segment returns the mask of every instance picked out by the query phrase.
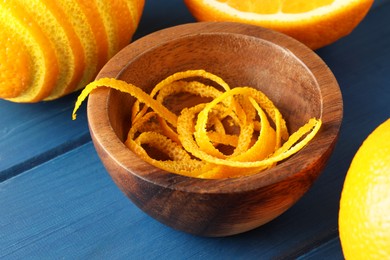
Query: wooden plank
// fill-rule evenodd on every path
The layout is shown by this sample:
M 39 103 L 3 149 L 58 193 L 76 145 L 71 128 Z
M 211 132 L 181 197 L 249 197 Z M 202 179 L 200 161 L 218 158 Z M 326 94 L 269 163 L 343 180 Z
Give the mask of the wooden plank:
M 195 22 L 195 20 L 182 0 L 171 0 L 167 1 L 153 0 L 149 0 L 145 2 L 144 9 L 141 20 L 133 39 L 136 40 L 136 39 L 158 30 L 177 25 L 186 23 Z
M 343 260 L 344 259 L 341 248 L 340 244 L 340 240 L 338 238 L 334 238 L 309 252 L 297 258 L 297 260 L 303 260 L 303 259 L 307 260 L 311 259 L 315 260 L 322 259 Z
M 19 104 L 1 100 L 0 101 L 0 181 L 6 179 L 35 166 L 77 146 L 90 140 L 85 111 L 85 105 L 80 109 L 78 120 L 74 121 L 71 120 L 71 115 L 75 101 L 77 97 L 76 93 L 55 101 L 32 104 Z
M 214 257 L 225 258 L 235 257 L 248 258 L 273 258 L 302 244 L 324 230 L 328 226 L 318 221 L 319 214 L 310 210 L 317 198 L 307 198 L 299 205 L 269 224 L 255 230 L 240 235 L 224 238 L 206 238 L 189 235 L 169 228 L 150 218 L 133 205 L 118 189 L 106 173 L 95 152 L 91 142 L 62 155 L 31 170 L 0 183 L 0 225 L 1 229 L 0 248 L 0 258 L 15 259 L 68 258 L 118 258 L 141 257 L 147 259 L 158 256 L 165 258 L 171 257 L 184 258 Z M 316 189 L 323 187 L 318 185 Z
M 271 255 L 275 253 L 275 249 L 281 249 L 287 246 L 289 238 L 283 236 L 284 231 L 281 224 L 279 229 L 275 225 L 270 225 L 265 229 L 226 239 L 213 239 L 196 237 L 175 231 L 156 222 L 141 212 L 127 200 L 108 177 L 94 152 L 93 145 L 89 143 L 83 146 L 11 179 L 5 181 L 0 184 L 0 209 L 2 213 L 0 218 L 1 234 L 0 258 L 39 258 L 44 257 L 48 258 L 124 257 L 137 256 L 147 258 L 158 255 L 190 257 L 195 256 L 226 256 L 240 254 L 251 256 Z

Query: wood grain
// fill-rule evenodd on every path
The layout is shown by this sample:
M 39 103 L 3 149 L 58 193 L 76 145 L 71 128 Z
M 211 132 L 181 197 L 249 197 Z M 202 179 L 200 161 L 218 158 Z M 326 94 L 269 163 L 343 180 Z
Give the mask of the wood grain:
M 155 168 L 141 160 L 123 145 L 124 137 L 130 126 L 130 108 L 134 98 L 116 91 L 101 89 L 92 93 L 88 103 L 88 116 L 91 133 L 96 149 L 112 178 L 123 192 L 138 206 L 153 217 L 174 228 L 195 234 L 207 236 L 226 236 L 247 231 L 266 223 L 278 216 L 294 204 L 307 190 L 320 173 L 330 155 L 336 141 L 342 117 L 342 103 L 341 94 L 336 81 L 331 72 L 318 56 L 297 41 L 275 32 L 248 25 L 228 23 L 197 23 L 179 26 L 154 33 L 133 43 L 113 58 L 100 73 L 98 77 L 115 77 L 136 85 L 148 91 L 162 79 L 176 72 L 191 69 L 204 69 L 220 76 L 233 87 L 242 86 L 250 86 L 261 90 L 270 97 L 285 117 L 290 131 L 294 131 L 312 117 L 321 118 L 324 124 L 318 136 L 303 150 L 288 160 L 268 171 L 245 178 L 214 180 L 201 180 L 174 175 Z

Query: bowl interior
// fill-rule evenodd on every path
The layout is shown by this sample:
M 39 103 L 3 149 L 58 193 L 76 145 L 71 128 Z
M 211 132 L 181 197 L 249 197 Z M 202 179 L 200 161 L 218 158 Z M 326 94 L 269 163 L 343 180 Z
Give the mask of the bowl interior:
M 88 118 L 95 145 L 101 146 L 107 154 L 130 173 L 162 186 L 170 186 L 175 183 L 175 188 L 189 190 L 201 189 L 210 192 L 229 192 L 237 187 L 241 189 L 254 189 L 280 180 L 296 173 L 327 158 L 337 138 L 342 116 L 342 98 L 337 82 L 328 68 L 316 54 L 298 42 L 281 34 L 254 26 L 242 25 L 197 23 L 164 30 L 145 37 L 131 44 L 116 55 L 103 69 L 98 77 L 115 77 L 135 85 L 148 92 L 161 80 L 179 71 L 203 69 L 219 76 L 232 87 L 247 86 L 259 89 L 271 99 L 281 112 L 286 121 L 290 133 L 295 131 L 312 117 L 321 118 L 323 122 L 321 130 L 311 142 L 294 156 L 261 174 L 245 177 L 246 187 L 237 185 L 243 178 L 223 180 L 202 180 L 166 173 L 144 162 L 123 145 L 131 124 L 131 107 L 135 99 L 129 95 L 114 90 L 102 89 L 91 93 L 88 104 Z
M 249 86 L 261 90 L 272 100 L 279 109 L 286 120 L 290 132 L 295 131 L 312 117 L 320 118 L 322 113 L 321 95 L 318 83 L 309 69 L 297 57 L 287 50 L 267 41 L 253 37 L 235 34 L 207 34 L 203 35 L 189 36 L 162 44 L 146 52 L 132 60 L 119 74 L 118 78 L 136 85 L 148 92 L 160 81 L 166 77 L 176 72 L 194 69 L 203 69 L 219 76 L 227 82 L 232 88 L 240 86 Z M 114 90 L 108 103 L 112 108 L 110 118 L 113 129 L 119 138 L 124 141 L 131 124 L 130 117 L 130 109 L 123 109 L 131 107 L 135 99 L 130 96 Z

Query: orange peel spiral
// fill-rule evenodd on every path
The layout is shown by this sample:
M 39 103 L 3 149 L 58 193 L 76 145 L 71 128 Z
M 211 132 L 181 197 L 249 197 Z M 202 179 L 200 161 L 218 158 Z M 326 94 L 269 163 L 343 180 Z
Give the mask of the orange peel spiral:
M 129 94 L 135 97 L 137 102 L 133 103 L 131 120 L 132 124 L 125 145 L 142 159 L 151 164 L 168 172 L 192 177 L 212 179 L 237 177 L 255 174 L 274 166 L 279 162 L 286 159 L 296 153 L 312 140 L 320 128 L 322 123 L 320 119 L 312 118 L 295 132 L 289 135 L 286 123 L 280 112 L 270 99 L 259 90 L 249 87 L 238 87 L 232 88 L 221 78 L 209 72 L 202 70 L 188 70 L 171 75 L 156 85 L 149 94 L 137 87 L 121 80 L 109 78 L 99 79 L 87 85 L 78 98 L 72 116 L 76 119 L 76 112 L 83 101 L 93 89 L 100 87 L 109 87 Z M 170 97 L 181 93 L 185 93 L 212 100 L 208 102 L 200 102 L 194 105 L 181 109 L 178 115 L 165 105 L 165 100 Z M 193 79 L 196 78 L 207 79 L 219 86 L 215 87 Z

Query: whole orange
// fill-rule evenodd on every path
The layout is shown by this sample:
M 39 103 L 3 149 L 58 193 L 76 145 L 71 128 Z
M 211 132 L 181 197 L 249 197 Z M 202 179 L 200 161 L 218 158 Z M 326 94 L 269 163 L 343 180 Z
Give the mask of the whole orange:
M 351 32 L 360 22 L 365 16 L 372 4 L 374 0 L 287 0 L 281 1 L 265 0 L 184 0 L 193 16 L 200 21 L 226 21 L 246 23 L 252 24 L 276 30 L 291 36 L 302 42 L 312 49 L 316 49 L 332 43 Z
M 129 43 L 138 25 L 144 6 L 144 0 L 97 0 L 93 1 L 77 0 L 9 0 L 0 2 L 0 32 L 3 36 L 0 41 L 0 98 L 16 102 L 37 102 L 43 100 L 53 100 L 80 89 L 93 80 L 97 73 L 110 58 Z
M 341 196 L 339 216 L 339 230 L 341 243 L 344 255 L 346 259 L 390 259 L 390 118 L 373 131 L 362 144 L 353 159 L 347 174 Z

